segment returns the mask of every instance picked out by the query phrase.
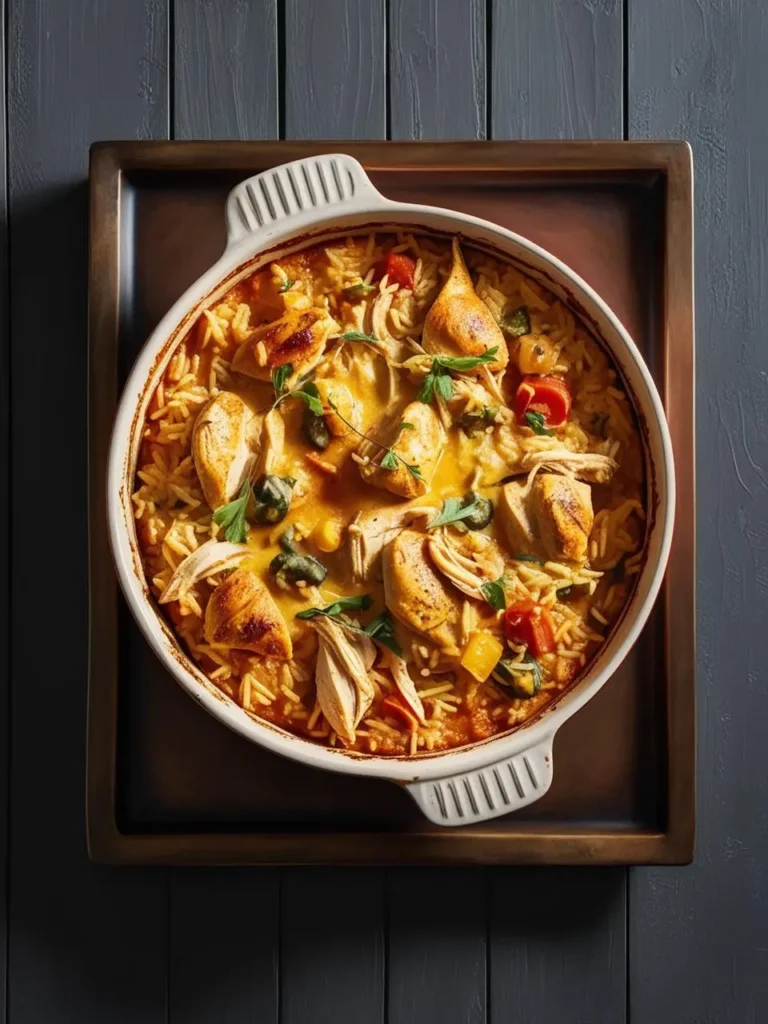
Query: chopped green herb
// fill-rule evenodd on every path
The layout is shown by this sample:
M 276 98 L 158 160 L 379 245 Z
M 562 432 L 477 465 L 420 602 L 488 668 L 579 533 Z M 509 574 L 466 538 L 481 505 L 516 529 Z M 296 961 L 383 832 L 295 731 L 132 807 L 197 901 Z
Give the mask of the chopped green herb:
M 499 577 L 497 580 L 486 582 L 481 587 L 482 593 L 489 605 L 497 611 L 506 610 L 506 597 L 503 577 Z
M 393 620 L 388 610 L 384 609 L 379 615 L 374 618 L 364 630 L 366 634 L 377 642 L 387 647 L 394 652 L 397 656 L 402 657 L 403 652 L 401 647 L 397 640 L 395 633 Z
M 304 410 L 302 422 L 303 433 L 308 442 L 318 449 L 323 450 L 329 446 L 331 435 L 323 414 L 319 415 L 308 406 Z M 301 393 L 306 394 L 320 401 L 320 393 L 316 385 L 312 381 L 305 383 Z
M 378 339 L 372 334 L 367 334 L 354 330 L 343 333 L 339 336 L 340 340 L 348 342 L 365 342 L 373 344 L 376 344 Z
M 411 475 L 417 480 L 422 481 L 423 479 L 420 468 L 420 466 L 414 464 L 404 463 L 404 464 Z
M 525 420 L 534 433 L 541 436 L 550 436 L 554 435 L 555 431 L 545 427 L 545 420 L 543 414 L 538 412 L 525 412 Z
M 430 530 L 466 519 L 471 516 L 477 507 L 478 502 L 477 500 L 466 503 L 463 498 L 448 497 L 444 500 L 442 510 L 429 524 L 427 529 Z
M 414 425 L 408 422 L 402 421 L 400 425 L 400 431 L 405 430 L 413 430 L 415 429 Z
M 527 562 L 544 565 L 546 560 L 534 555 L 524 554 L 513 554 L 511 559 L 518 561 Z
M 531 326 L 528 308 L 525 306 L 521 306 L 504 314 L 501 318 L 500 325 L 503 331 L 508 335 L 514 337 L 519 337 L 531 333 Z
M 464 413 L 459 422 L 459 426 L 470 436 L 474 436 L 481 433 L 485 432 L 486 428 L 495 424 L 497 415 L 499 411 L 499 406 L 484 406 L 482 410 Z
M 215 510 L 213 514 L 213 521 L 217 524 L 224 527 L 224 535 L 227 541 L 234 543 L 245 543 L 247 536 L 247 527 L 246 516 L 251 494 L 250 482 L 245 480 L 237 498 L 231 502 Z
M 356 302 L 364 298 L 373 291 L 377 290 L 377 286 L 360 282 L 360 283 L 352 285 L 344 289 L 343 296 L 349 301 Z
M 523 700 L 531 698 L 540 692 L 542 681 L 539 663 L 530 653 L 526 652 L 526 662 L 514 662 L 510 659 L 500 659 L 492 673 L 492 678 L 497 682 L 512 689 L 515 696 Z
M 279 366 L 274 369 L 271 374 L 272 382 L 276 398 L 278 399 L 285 393 L 287 382 L 293 372 L 293 367 L 291 363 L 286 363 Z
M 295 279 L 291 279 L 286 277 L 282 284 L 278 290 L 279 293 L 284 293 L 288 291 L 292 288 L 295 283 Z
M 482 365 L 494 362 L 498 351 L 497 346 L 488 350 L 480 356 L 474 357 L 470 356 L 466 357 L 437 356 L 433 358 L 430 370 L 423 380 L 418 397 L 421 402 L 427 404 L 433 400 L 436 391 L 445 401 L 449 401 L 453 392 L 453 383 L 449 373 L 456 372 L 466 372 Z
M 295 617 L 299 619 L 308 620 L 320 616 L 335 618 L 343 612 L 357 610 L 367 610 L 372 604 L 372 596 L 367 594 L 350 597 L 344 597 L 323 608 L 313 607 L 297 613 Z
M 390 448 L 386 450 L 386 451 L 379 464 L 382 469 L 390 471 L 397 469 L 398 463 L 398 459 L 396 453 Z

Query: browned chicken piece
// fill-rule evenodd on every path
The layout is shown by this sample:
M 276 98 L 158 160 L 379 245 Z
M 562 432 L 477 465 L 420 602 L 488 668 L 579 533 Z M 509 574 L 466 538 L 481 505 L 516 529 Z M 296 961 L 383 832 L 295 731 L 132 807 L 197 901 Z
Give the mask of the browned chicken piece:
M 393 469 L 380 469 L 381 453 L 376 447 L 364 442 L 360 452 L 374 457 L 372 461 L 359 467 L 363 478 L 370 482 L 404 498 L 412 499 L 424 495 L 429 489 L 432 477 L 445 445 L 445 431 L 433 406 L 417 401 L 407 405 L 400 417 L 381 435 L 381 443 L 390 445 L 397 459 Z M 411 471 L 408 466 L 417 467 L 418 475 Z M 411 425 L 402 428 L 403 423 Z
M 513 555 L 517 554 L 530 555 L 539 553 L 538 531 L 529 511 L 528 501 L 529 497 L 525 480 L 513 480 L 503 487 L 499 496 L 498 511 L 498 521 L 503 527 L 510 551 Z
M 214 510 L 231 501 L 237 494 L 254 465 L 256 456 L 253 447 L 256 441 L 257 419 L 240 397 L 232 392 L 222 391 L 206 402 L 199 412 L 192 435 L 192 452 L 196 470 L 207 503 Z
M 412 530 L 404 530 L 384 548 L 382 560 L 386 605 L 403 624 L 427 637 L 446 650 L 455 650 L 461 609 L 461 599 L 457 593 L 432 565 L 427 548 L 428 540 L 425 535 Z
M 277 320 L 254 331 L 234 355 L 231 366 L 234 370 L 263 381 L 269 381 L 273 370 L 284 364 L 291 364 L 293 372 L 286 385 L 291 388 L 300 375 L 312 369 L 322 357 L 328 339 L 339 327 L 325 309 L 313 308 L 308 310 L 291 309 Z
M 292 657 L 292 643 L 286 622 L 265 585 L 253 572 L 243 569 L 237 569 L 217 586 L 210 598 L 206 609 L 204 630 L 207 643 L 252 651 L 265 657 L 288 659 Z
M 563 559 L 576 562 L 584 562 L 587 556 L 588 542 L 594 519 L 590 486 L 575 479 L 556 474 L 540 474 L 535 479 L 531 490 L 530 507 L 538 526 L 541 542 L 548 557 L 554 560 Z
M 495 361 L 487 365 L 487 369 L 493 373 L 503 370 L 508 363 L 508 351 L 505 339 L 493 315 L 477 294 L 462 255 L 458 240 L 454 237 L 452 245 L 452 265 L 450 274 L 427 315 L 423 328 L 422 343 L 425 350 L 432 355 L 461 356 L 479 356 L 495 346 L 498 350 Z M 482 366 L 476 371 L 469 371 L 480 376 Z
M 538 473 L 528 493 L 525 481 L 513 481 L 505 485 L 501 492 L 498 509 L 499 521 L 504 528 L 508 545 L 513 555 L 532 555 L 557 561 L 564 560 L 584 563 L 587 556 L 588 541 L 593 521 L 593 513 L 590 486 L 570 477 L 552 473 Z

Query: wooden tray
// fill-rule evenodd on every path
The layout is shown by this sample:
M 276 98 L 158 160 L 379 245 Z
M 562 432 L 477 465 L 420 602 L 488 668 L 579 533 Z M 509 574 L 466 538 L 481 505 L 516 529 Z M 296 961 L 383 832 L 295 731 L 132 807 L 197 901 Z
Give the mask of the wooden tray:
M 90 664 L 88 702 L 87 819 L 89 854 L 96 861 L 115 863 L 378 863 L 684 863 L 692 858 L 694 826 L 694 497 L 692 243 L 691 151 L 684 143 L 238 143 L 131 142 L 98 144 L 91 151 L 90 376 Z M 105 470 L 111 426 L 121 383 L 146 337 L 173 301 L 215 260 L 224 245 L 223 198 L 239 179 L 290 160 L 325 151 L 346 151 L 361 160 L 384 195 L 471 212 L 518 231 L 565 260 L 601 294 L 633 335 L 657 380 L 666 407 L 676 456 L 678 501 L 674 544 L 663 592 L 638 644 L 614 678 L 556 735 L 554 784 L 544 799 L 512 816 L 460 829 L 441 829 L 425 821 L 408 796 L 391 783 L 322 773 L 270 754 L 228 731 L 188 698 L 159 664 L 141 636 L 118 590 L 108 546 L 105 509 Z

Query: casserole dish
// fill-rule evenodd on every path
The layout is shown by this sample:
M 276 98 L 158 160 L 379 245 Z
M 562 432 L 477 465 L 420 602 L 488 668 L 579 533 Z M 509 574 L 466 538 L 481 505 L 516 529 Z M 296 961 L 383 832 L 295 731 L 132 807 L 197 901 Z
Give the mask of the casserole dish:
M 493 817 L 526 805 L 546 793 L 552 779 L 552 741 L 557 728 L 601 687 L 631 647 L 648 615 L 660 585 L 670 545 L 674 495 L 671 449 L 659 397 L 632 340 L 594 292 L 558 260 L 519 236 L 476 218 L 428 207 L 389 202 L 377 192 L 357 162 L 343 155 L 327 155 L 300 161 L 251 178 L 237 187 L 227 201 L 228 244 L 220 260 L 181 297 L 153 332 L 129 377 L 119 408 L 113 436 L 108 477 L 108 502 L 111 540 L 120 581 L 132 611 L 153 649 L 186 690 L 217 718 L 253 742 L 313 766 L 402 782 L 431 821 L 451 825 Z M 442 236 L 459 234 L 472 245 L 515 264 L 570 306 L 609 351 L 633 401 L 644 439 L 648 519 L 643 566 L 628 606 L 583 677 L 544 713 L 518 731 L 452 751 L 399 758 L 355 754 L 335 748 L 322 748 L 252 717 L 219 691 L 183 652 L 173 633 L 158 613 L 146 585 L 135 531 L 131 495 L 143 421 L 151 394 L 179 342 L 200 311 L 257 268 L 299 249 L 345 234 L 399 227 Z

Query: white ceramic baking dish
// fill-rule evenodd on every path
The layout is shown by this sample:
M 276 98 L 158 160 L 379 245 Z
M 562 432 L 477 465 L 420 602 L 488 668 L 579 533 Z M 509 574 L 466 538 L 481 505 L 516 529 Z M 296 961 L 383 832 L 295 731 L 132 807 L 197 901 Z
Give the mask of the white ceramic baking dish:
M 321 769 L 387 779 L 403 785 L 430 820 L 441 825 L 461 825 L 506 814 L 539 799 L 551 785 L 553 740 L 558 728 L 587 702 L 608 680 L 636 640 L 658 594 L 670 547 L 674 508 L 674 469 L 669 435 L 658 393 L 638 350 L 624 328 L 591 287 L 553 256 L 519 235 L 474 217 L 437 208 L 388 201 L 375 189 L 359 163 L 347 155 L 324 155 L 290 163 L 250 178 L 231 191 L 226 204 L 228 239 L 224 254 L 170 309 L 144 346 L 125 386 L 114 425 L 108 474 L 109 532 L 119 579 L 130 608 L 153 650 L 185 690 L 217 719 L 251 741 L 290 758 Z M 626 611 L 585 673 L 570 690 L 532 722 L 514 732 L 451 751 L 398 758 L 358 754 L 314 744 L 253 717 L 219 691 L 184 652 L 155 605 L 144 580 L 131 501 L 141 431 L 148 402 L 177 345 L 200 311 L 261 265 L 309 244 L 352 232 L 395 226 L 444 235 L 459 234 L 473 245 L 514 262 L 567 303 L 606 346 L 620 370 L 636 410 L 644 438 L 649 517 L 643 566 Z

